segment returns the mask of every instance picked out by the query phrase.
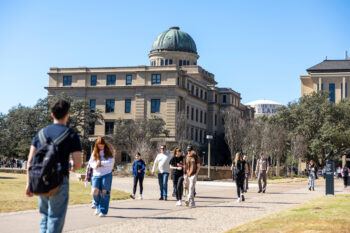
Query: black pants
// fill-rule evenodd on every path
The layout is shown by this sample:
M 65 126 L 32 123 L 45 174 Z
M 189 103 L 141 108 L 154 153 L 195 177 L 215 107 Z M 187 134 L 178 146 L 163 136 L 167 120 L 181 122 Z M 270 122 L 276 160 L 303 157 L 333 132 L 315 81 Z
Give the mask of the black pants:
M 142 175 L 136 175 L 138 176 L 134 176 L 133 185 L 133 194 L 135 195 L 137 187 L 137 184 L 139 180 L 140 191 L 140 194 L 144 193 L 143 192 L 143 184 L 144 176 Z
M 237 193 L 238 199 L 243 192 L 244 192 L 244 182 L 245 176 L 243 175 L 239 175 L 241 176 L 236 176 L 235 179 L 237 191 Z
M 173 182 L 174 192 L 176 196 L 177 201 L 178 200 L 182 200 L 183 190 L 183 180 L 184 182 L 183 174 L 173 174 Z
M 346 177 L 343 177 L 344 185 L 344 187 L 347 187 L 348 185 L 348 176 L 344 176 Z

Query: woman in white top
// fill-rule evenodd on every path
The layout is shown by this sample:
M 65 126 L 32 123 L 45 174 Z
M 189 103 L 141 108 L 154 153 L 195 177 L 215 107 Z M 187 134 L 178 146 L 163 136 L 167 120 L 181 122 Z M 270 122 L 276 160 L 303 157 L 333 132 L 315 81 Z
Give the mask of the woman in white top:
M 112 172 L 114 165 L 114 158 L 111 147 L 106 143 L 103 137 L 98 137 L 96 140 L 93 152 L 90 158 L 89 163 L 90 167 L 93 168 L 92 184 L 93 198 L 96 205 L 96 209 L 95 214 L 101 217 L 103 217 L 108 213 L 110 198 L 112 179 Z

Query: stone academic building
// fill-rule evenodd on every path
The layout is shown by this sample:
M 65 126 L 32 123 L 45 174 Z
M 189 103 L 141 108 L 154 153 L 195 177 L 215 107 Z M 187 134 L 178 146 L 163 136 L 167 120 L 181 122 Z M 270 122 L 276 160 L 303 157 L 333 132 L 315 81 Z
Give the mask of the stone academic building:
M 338 103 L 342 100 L 349 99 L 348 90 L 350 79 L 350 60 L 346 54 L 345 60 L 325 60 L 318 64 L 307 69 L 308 74 L 300 76 L 301 82 L 301 95 L 303 96 L 309 94 L 313 92 L 317 92 L 324 91 L 329 93 L 329 100 L 334 103 Z M 350 168 L 350 152 L 342 157 L 342 163 L 344 167 L 345 162 Z
M 180 112 L 185 113 L 187 120 L 187 139 L 198 145 L 205 143 L 206 134 L 216 135 L 223 132 L 221 111 L 226 108 L 231 108 L 245 118 L 253 118 L 254 110 L 250 107 L 241 104 L 241 95 L 230 88 L 218 88 L 214 75 L 198 65 L 198 55 L 195 42 L 190 35 L 182 31 L 177 27 L 172 27 L 156 37 L 149 55 L 150 65 L 121 67 L 101 67 L 49 68 L 49 85 L 47 89 L 49 95 L 56 95 L 64 92 L 70 96 L 86 100 L 90 105 L 90 109 L 100 109 L 105 120 L 95 124 L 89 132 L 92 138 L 113 133 L 115 120 L 120 119 L 142 119 L 154 116 L 162 118 L 166 123 L 166 129 L 169 130 L 169 136 L 163 139 L 168 142 L 176 142 L 177 138 L 176 131 L 176 118 Z

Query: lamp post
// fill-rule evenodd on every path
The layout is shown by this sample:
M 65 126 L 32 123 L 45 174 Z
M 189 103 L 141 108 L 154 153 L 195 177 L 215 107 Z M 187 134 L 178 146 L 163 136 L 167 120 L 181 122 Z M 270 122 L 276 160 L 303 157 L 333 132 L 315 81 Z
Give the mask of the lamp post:
M 208 178 L 210 181 L 210 169 L 211 153 L 211 143 L 210 143 L 213 138 L 213 136 L 211 135 L 206 135 L 206 139 L 208 140 Z

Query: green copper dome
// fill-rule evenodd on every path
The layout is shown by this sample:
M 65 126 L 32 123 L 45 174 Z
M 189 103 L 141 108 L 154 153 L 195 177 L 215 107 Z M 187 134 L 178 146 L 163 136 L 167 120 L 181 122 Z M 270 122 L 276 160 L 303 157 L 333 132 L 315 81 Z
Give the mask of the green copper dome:
M 171 27 L 166 31 L 162 33 L 157 37 L 152 46 L 151 52 L 160 51 L 177 51 L 188 52 L 197 54 L 196 44 L 195 43 L 191 36 L 185 32 L 181 31 L 179 27 Z

